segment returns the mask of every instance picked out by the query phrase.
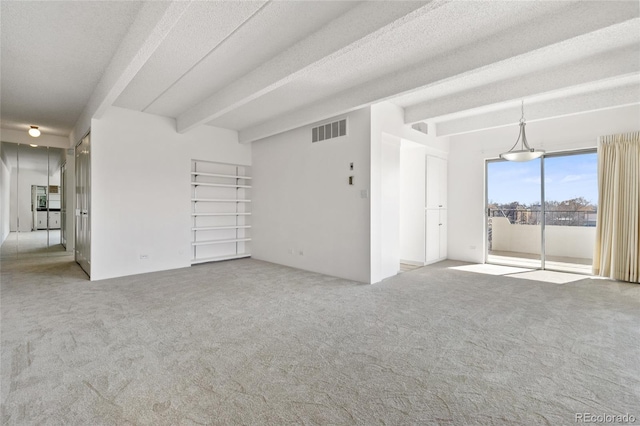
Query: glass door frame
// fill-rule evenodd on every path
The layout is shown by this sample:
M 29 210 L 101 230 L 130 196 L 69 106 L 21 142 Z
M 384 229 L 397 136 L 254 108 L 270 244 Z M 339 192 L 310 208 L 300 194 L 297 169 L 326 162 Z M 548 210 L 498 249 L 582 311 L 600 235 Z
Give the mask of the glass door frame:
M 549 158 L 573 155 L 590 154 L 597 153 L 597 148 L 586 148 L 580 149 L 547 153 L 543 154 L 540 158 L 540 171 L 541 219 L 541 236 L 540 259 L 540 267 L 533 269 L 540 270 L 545 270 L 556 271 L 557 269 L 550 269 L 546 267 L 546 243 L 545 239 L 546 209 L 545 184 L 545 159 Z M 488 167 L 489 163 L 503 162 L 508 161 L 498 158 L 485 159 L 484 175 L 485 181 L 484 196 L 485 194 L 484 213 L 485 220 L 484 223 L 484 263 L 487 263 L 496 265 L 513 266 L 489 261 L 489 210 L 489 181 Z

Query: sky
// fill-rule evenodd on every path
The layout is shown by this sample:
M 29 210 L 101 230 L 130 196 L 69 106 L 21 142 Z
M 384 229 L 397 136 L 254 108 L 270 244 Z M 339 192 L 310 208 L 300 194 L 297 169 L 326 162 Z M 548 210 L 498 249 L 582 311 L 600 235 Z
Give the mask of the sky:
M 545 201 L 563 201 L 579 197 L 583 197 L 593 204 L 597 204 L 598 197 L 597 184 L 597 153 L 591 153 L 545 158 Z M 488 163 L 488 197 L 489 201 L 501 204 L 517 201 L 523 204 L 539 203 L 541 199 L 540 177 L 540 159 L 527 162 L 512 162 L 506 161 L 492 162 Z

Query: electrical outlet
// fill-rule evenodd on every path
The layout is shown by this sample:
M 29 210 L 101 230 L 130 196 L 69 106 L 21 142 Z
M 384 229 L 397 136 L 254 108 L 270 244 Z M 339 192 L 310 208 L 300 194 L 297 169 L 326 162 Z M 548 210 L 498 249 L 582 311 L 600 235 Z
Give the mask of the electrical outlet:
M 474 250 L 476 249 L 476 246 L 475 245 L 471 245 L 470 244 L 469 249 Z
M 147 254 L 140 254 L 140 260 L 147 260 L 151 257 Z
M 298 255 L 302 256 L 304 255 L 304 251 L 302 249 L 298 249 Z
M 288 251 L 289 254 L 294 254 L 294 250 L 293 248 L 289 248 Z

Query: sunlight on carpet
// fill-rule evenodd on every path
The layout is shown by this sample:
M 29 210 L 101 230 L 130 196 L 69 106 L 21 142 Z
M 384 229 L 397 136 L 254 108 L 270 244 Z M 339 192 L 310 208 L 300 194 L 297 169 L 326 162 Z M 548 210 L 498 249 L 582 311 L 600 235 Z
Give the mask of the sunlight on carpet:
M 585 278 L 592 278 L 589 276 L 580 274 L 559 272 L 546 270 L 538 270 L 490 264 L 472 264 L 470 265 L 455 266 L 447 268 L 461 271 L 477 273 L 488 275 L 497 275 L 508 276 L 514 278 L 538 281 L 559 284 L 563 284 L 581 280 Z
M 509 275 L 510 277 L 515 278 L 547 282 L 551 283 L 560 284 L 582 280 L 591 277 L 583 275 L 543 270 L 539 270 L 530 272 L 518 273 Z
M 531 269 L 521 268 L 506 266 L 487 264 L 472 264 L 470 265 L 466 265 L 451 267 L 448 269 L 452 269 L 462 271 L 478 273 L 490 275 L 504 275 L 520 273 L 534 271 Z

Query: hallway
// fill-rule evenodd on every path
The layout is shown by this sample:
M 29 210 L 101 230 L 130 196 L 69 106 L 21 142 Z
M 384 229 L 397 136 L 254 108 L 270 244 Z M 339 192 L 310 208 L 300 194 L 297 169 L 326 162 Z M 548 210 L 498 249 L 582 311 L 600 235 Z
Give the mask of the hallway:
M 73 253 L 66 251 L 64 247 L 60 244 L 60 230 L 49 230 L 49 236 L 47 236 L 47 230 L 38 230 L 29 232 L 10 232 L 0 249 L 0 256 L 3 260 L 14 259 L 28 259 L 53 256 L 68 256 L 73 260 Z M 49 244 L 46 243 L 49 238 Z

